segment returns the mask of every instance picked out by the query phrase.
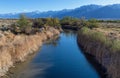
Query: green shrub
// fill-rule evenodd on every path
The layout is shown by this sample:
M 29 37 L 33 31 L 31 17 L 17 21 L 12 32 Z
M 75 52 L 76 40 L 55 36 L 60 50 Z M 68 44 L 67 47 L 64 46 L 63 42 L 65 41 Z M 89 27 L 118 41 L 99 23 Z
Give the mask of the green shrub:
M 60 22 L 58 18 L 48 18 L 44 19 L 44 26 L 49 26 L 56 27 L 60 26 Z
M 87 27 L 92 29 L 93 28 L 97 28 L 98 26 L 98 21 L 95 19 L 89 19 L 86 23 L 86 25 Z
M 66 25 L 71 26 L 77 26 L 84 27 L 84 26 L 92 29 L 93 28 L 97 28 L 98 27 L 98 23 L 97 22 L 99 21 L 95 19 L 91 19 L 87 21 L 87 20 L 84 19 L 86 18 L 79 18 L 81 19 L 70 17 L 64 17 L 63 20 L 62 18 L 60 22 L 62 26 Z
M 40 28 L 44 26 L 44 20 L 41 18 L 37 18 L 39 19 L 34 19 L 33 22 L 33 27 L 38 28 Z
M 27 19 L 29 18 L 26 18 L 26 16 L 22 14 L 21 16 L 20 14 L 20 19 L 15 23 L 11 25 L 11 31 L 16 34 L 20 33 L 29 34 L 31 33 L 32 27 L 32 23 L 29 23 L 31 22 Z
M 31 31 L 32 26 L 30 22 L 26 16 L 22 14 L 21 16 L 20 14 L 20 18 L 17 22 L 19 28 L 22 34 L 23 33 L 29 34 Z
M 59 19 L 57 18 L 52 18 L 53 25 L 54 27 L 61 26 L 60 23 Z
M 76 26 L 80 25 L 80 20 L 76 18 L 70 17 L 64 17 L 64 18 L 60 20 L 61 25 L 67 25 L 72 26 Z

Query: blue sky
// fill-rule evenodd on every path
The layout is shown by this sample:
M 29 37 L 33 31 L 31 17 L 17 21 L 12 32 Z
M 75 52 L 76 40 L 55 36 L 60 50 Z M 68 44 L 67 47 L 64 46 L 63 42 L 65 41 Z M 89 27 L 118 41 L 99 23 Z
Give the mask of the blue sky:
M 56 10 L 67 9 L 71 9 L 79 7 L 83 5 L 94 4 L 102 5 L 115 4 L 119 4 L 120 2 L 120 0 L 1 0 L 0 3 L 0 13 L 9 13 L 20 12 L 24 12 L 22 11 L 28 12 L 37 10 L 41 11 Z

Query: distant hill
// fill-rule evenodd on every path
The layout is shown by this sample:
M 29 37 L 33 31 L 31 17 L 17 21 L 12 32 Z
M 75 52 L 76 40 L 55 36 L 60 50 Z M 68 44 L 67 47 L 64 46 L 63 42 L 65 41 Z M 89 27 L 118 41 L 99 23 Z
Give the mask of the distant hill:
M 89 19 L 90 18 L 105 19 L 120 19 L 120 4 L 116 4 L 112 5 L 103 6 L 99 5 L 90 5 L 82 6 L 78 8 L 72 9 L 66 9 L 59 11 L 53 11 L 41 12 L 37 11 L 24 13 L 27 17 L 32 18 L 38 18 L 43 17 L 41 18 L 52 17 L 56 17 L 61 18 L 66 16 L 70 16 L 79 18 L 84 17 Z M 10 13 L 8 14 L 0 14 L 0 18 L 18 18 L 21 13 L 16 13 L 14 14 Z

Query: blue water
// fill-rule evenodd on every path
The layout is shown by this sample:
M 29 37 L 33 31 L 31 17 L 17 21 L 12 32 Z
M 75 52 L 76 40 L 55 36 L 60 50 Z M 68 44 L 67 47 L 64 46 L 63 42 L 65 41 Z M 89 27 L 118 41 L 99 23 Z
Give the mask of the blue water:
M 40 50 L 33 59 L 24 71 L 20 74 L 19 78 L 101 78 L 95 69 L 88 61 L 85 57 L 81 50 L 79 48 L 76 41 L 76 33 L 75 33 L 71 31 L 67 31 L 67 32 L 62 33 L 58 39 L 47 42 L 42 46 Z

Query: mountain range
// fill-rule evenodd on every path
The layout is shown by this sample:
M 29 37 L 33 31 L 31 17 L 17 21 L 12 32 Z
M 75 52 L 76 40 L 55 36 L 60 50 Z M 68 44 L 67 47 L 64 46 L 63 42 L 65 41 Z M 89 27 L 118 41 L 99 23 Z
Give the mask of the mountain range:
M 116 4 L 103 6 L 99 5 L 95 5 L 91 4 L 93 5 L 87 5 L 83 6 L 73 9 L 65 9 L 58 11 L 51 11 L 41 12 L 37 11 L 29 12 L 24 12 L 23 15 L 24 13 L 27 17 L 32 18 L 40 18 L 53 17 L 62 18 L 66 16 L 76 17 L 79 18 L 84 17 L 88 19 L 90 18 L 105 19 L 120 19 L 120 4 Z M 19 15 L 22 13 L 17 13 L 11 14 L 13 13 L 9 13 L 7 14 L 0 14 L 0 18 L 19 18 Z

